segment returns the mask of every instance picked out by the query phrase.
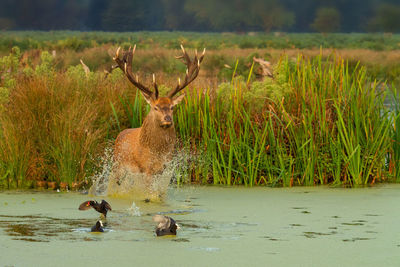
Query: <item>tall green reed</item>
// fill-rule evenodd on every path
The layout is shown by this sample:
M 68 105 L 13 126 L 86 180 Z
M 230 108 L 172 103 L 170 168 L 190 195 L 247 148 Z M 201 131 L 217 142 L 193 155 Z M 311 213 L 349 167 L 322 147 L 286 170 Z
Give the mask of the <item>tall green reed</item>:
M 391 102 L 390 106 L 392 107 L 392 120 L 393 126 L 391 129 L 392 146 L 392 150 L 389 154 L 389 168 L 393 171 L 396 182 L 400 182 L 400 95 L 398 91 L 396 91 L 393 84 L 391 87 Z
M 304 58 L 300 55 L 295 62 L 283 57 L 278 64 L 276 77 L 266 90 L 282 90 L 286 85 L 291 89 L 284 92 L 281 99 L 271 99 L 272 95 L 257 100 L 263 104 L 258 109 L 248 104 L 255 100 L 246 98 L 247 92 L 255 89 L 250 85 L 233 79 L 230 85 L 218 88 L 223 91 L 211 97 L 209 93 L 196 93 L 187 97 L 185 102 L 177 111 L 176 122 L 179 134 L 185 140 L 190 140 L 191 147 L 196 151 L 202 151 L 200 156 L 209 160 L 210 166 L 205 173 L 198 171 L 194 165 L 192 181 L 205 182 L 204 174 L 215 184 L 237 184 L 252 185 L 259 184 L 291 186 L 296 184 L 301 185 L 330 184 L 352 186 L 364 185 L 378 181 L 386 181 L 390 175 L 385 159 L 392 149 L 393 143 L 391 139 L 392 125 L 384 104 L 385 92 L 376 86 L 376 83 L 368 78 L 364 69 L 360 67 L 350 70 L 346 62 L 334 55 L 326 60 L 320 56 L 314 59 Z

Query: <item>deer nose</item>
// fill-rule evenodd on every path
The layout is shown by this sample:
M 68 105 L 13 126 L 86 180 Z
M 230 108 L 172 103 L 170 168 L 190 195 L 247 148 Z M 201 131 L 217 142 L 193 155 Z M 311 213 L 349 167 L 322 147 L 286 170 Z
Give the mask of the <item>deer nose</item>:
M 172 122 L 172 120 L 171 116 L 168 115 L 164 117 L 165 122 Z

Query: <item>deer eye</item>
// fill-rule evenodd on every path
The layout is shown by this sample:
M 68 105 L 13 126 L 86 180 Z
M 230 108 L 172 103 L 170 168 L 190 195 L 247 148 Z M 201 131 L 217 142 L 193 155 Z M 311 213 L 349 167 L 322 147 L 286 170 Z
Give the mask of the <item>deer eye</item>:
M 174 108 L 174 106 L 170 106 L 172 107 L 169 109 L 173 110 Z
M 159 108 L 155 106 L 154 107 L 154 108 L 157 112 L 159 109 Z

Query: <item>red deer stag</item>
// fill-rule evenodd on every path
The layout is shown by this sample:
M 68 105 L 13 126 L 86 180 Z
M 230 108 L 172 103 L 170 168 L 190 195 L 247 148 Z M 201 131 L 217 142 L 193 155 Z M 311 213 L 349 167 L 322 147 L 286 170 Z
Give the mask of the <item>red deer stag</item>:
M 173 108 L 184 98 L 184 94 L 177 96 L 175 95 L 182 90 L 196 78 L 199 72 L 201 63 L 205 53 L 205 48 L 201 56 L 196 53 L 192 61 L 181 44 L 183 54 L 176 58 L 182 60 L 187 66 L 186 74 L 183 83 L 178 78 L 178 85 L 168 93 L 166 97 L 160 97 L 154 74 L 153 75 L 153 82 L 154 92 L 140 82 L 138 76 L 132 73 L 132 59 L 136 47 L 127 51 L 122 51 L 122 58 L 120 57 L 121 53 L 119 47 L 114 58 L 114 60 L 132 84 L 139 89 L 147 102 L 151 107 L 150 111 L 144 120 L 142 127 L 124 130 L 118 136 L 115 143 L 114 154 L 114 160 L 119 170 L 123 169 L 133 173 L 144 173 L 144 185 L 148 188 L 152 184 L 154 175 L 162 172 L 164 168 L 164 164 L 171 159 L 176 137 L 173 122 Z M 117 173 L 116 182 L 120 178 Z

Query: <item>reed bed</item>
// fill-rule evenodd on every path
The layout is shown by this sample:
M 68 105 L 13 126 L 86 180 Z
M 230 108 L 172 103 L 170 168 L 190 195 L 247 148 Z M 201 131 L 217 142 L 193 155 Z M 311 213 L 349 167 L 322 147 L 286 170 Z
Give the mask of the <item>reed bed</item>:
M 394 112 L 384 105 L 387 92 L 385 84 L 379 84 L 369 79 L 364 68 L 358 67 L 351 70 L 345 61 L 334 56 L 323 61 L 321 56 L 311 60 L 300 55 L 295 62 L 283 57 L 277 65 L 275 78 L 261 84 L 248 84 L 238 79 L 234 79 L 231 84 L 220 86 L 220 92 L 224 86 L 228 89 L 218 93 L 213 97 L 199 90 L 187 97 L 185 104 L 178 109 L 176 118 L 179 132 L 183 140 L 190 140 L 191 149 L 199 152 L 199 163 L 208 160 L 207 164 L 192 164 L 192 174 L 187 182 L 223 184 L 228 185 L 234 184 L 284 186 L 325 184 L 351 186 L 353 187 L 373 184 L 377 182 L 394 181 L 393 174 L 398 181 L 398 151 L 399 139 L 396 124 L 399 124 L 398 107 Z M 248 94 L 260 87 L 264 88 L 255 94 Z M 253 101 L 259 102 L 258 107 Z
M 336 186 L 363 186 L 381 182 L 400 182 L 400 140 L 399 97 L 394 86 L 373 80 L 362 66 L 350 64 L 335 54 L 326 57 L 321 54 L 313 57 L 308 57 L 300 54 L 295 58 L 283 55 L 274 64 L 274 77 L 258 81 L 254 79 L 254 66 L 240 66 L 240 61 L 232 65 L 230 81 L 216 85 L 204 79 L 188 90 L 184 101 L 178 106 L 174 119 L 180 143 L 178 149 L 190 154 L 184 165 L 177 168 L 177 183 L 283 186 L 328 184 Z M 91 72 L 86 76 L 81 66 L 73 66 L 64 71 L 58 71 L 55 60 L 49 54 L 43 53 L 37 65 L 21 66 L 17 59 L 22 55 L 16 50 L 8 57 L 3 59 L 0 69 L 2 77 L 1 85 L 9 91 L 1 102 L 0 123 L 0 188 L 35 188 L 39 181 L 67 183 L 70 187 L 88 179 L 101 167 L 101 158 L 105 148 L 110 145 L 120 131 L 128 127 L 140 127 L 148 108 L 142 98 L 118 70 L 106 78 L 102 72 Z M 169 76 L 161 73 L 157 76 L 165 91 L 174 83 Z M 389 95 L 394 108 L 384 104 Z

